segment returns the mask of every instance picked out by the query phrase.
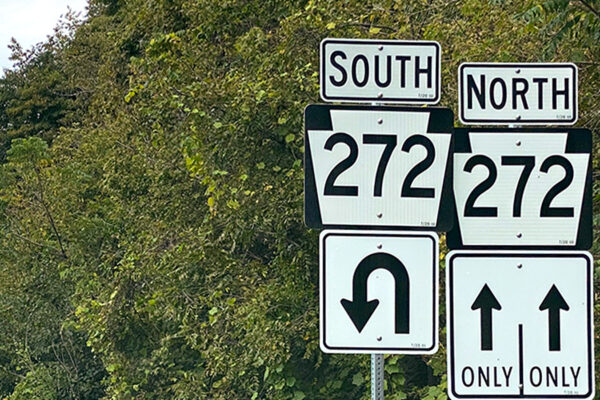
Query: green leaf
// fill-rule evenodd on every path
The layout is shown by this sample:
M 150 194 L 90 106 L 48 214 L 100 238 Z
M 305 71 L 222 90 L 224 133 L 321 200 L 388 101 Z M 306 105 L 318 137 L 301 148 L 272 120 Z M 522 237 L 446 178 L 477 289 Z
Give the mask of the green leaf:
M 307 396 L 301 391 L 295 391 L 294 394 L 293 400 L 302 400 Z
M 357 373 L 353 375 L 352 380 L 352 384 L 357 385 L 355 386 L 360 386 L 364 384 L 365 380 L 361 372 L 357 372 Z

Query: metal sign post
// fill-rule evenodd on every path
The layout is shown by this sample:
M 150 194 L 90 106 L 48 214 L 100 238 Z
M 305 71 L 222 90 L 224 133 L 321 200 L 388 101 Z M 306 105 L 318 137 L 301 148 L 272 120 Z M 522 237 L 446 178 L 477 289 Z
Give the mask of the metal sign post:
M 384 400 L 384 354 L 371 354 L 371 400 Z
M 453 181 L 456 215 L 454 227 L 447 233 L 447 245 L 451 250 L 446 259 L 448 397 L 454 400 L 471 399 L 594 399 L 593 258 L 586 250 L 592 245 L 592 143 L 590 130 L 574 128 L 531 128 L 527 125 L 570 125 L 577 121 L 577 67 L 572 64 L 494 64 L 466 63 L 459 68 L 459 118 L 464 124 L 499 125 L 509 124 L 507 128 L 456 128 L 454 132 Z
M 371 354 L 371 400 L 384 400 L 384 354 L 434 354 L 438 347 L 438 270 L 439 244 L 436 232 L 449 230 L 453 223 L 453 200 L 450 176 L 452 147 L 453 113 L 448 108 L 384 107 L 382 103 L 433 105 L 439 102 L 441 95 L 441 46 L 435 41 L 365 40 L 329 38 L 321 41 L 320 64 L 320 96 L 326 102 L 346 102 L 371 103 L 371 106 L 313 104 L 305 108 L 305 223 L 309 228 L 324 229 L 320 237 L 320 347 L 324 353 L 346 353 Z
M 371 354 L 371 400 L 384 400 L 384 354 L 380 353 L 376 354 Z M 375 106 L 380 105 L 376 102 L 370 103 Z

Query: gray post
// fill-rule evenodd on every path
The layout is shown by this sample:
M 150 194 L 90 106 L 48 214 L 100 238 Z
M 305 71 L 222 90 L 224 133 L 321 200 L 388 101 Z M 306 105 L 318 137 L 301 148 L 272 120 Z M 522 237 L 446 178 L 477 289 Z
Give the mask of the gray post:
M 384 400 L 384 354 L 371 354 L 371 400 Z M 370 103 L 374 106 L 379 106 L 383 103 L 376 102 Z M 380 92 L 379 97 L 383 96 Z M 380 51 L 382 48 L 380 46 Z
M 384 400 L 384 354 L 371 354 L 371 400 Z

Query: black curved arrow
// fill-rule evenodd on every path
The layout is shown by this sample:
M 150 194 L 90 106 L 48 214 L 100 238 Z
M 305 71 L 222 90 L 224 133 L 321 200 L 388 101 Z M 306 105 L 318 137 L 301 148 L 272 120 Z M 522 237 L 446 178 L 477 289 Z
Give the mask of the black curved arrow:
M 405 267 L 402 262 L 392 255 L 385 253 L 375 253 L 366 257 L 359 263 L 354 272 L 353 279 L 353 300 L 342 299 L 341 303 L 344 308 L 359 332 L 361 332 L 371 317 L 373 313 L 379 304 L 379 300 L 375 300 L 367 301 L 367 280 L 370 274 L 378 268 L 382 268 L 390 272 L 394 276 L 396 290 L 395 293 L 395 333 L 409 333 L 409 278 Z
M 538 308 L 542 311 L 548 309 L 548 313 L 549 317 L 548 321 L 549 337 L 549 351 L 560 351 L 561 347 L 560 342 L 560 309 L 567 311 L 570 309 L 568 305 L 555 285 L 553 285 Z
M 493 347 L 492 342 L 492 309 L 501 310 L 501 306 L 487 284 L 485 284 L 477 297 L 471 307 L 472 310 L 480 309 L 481 349 L 482 350 L 492 350 Z

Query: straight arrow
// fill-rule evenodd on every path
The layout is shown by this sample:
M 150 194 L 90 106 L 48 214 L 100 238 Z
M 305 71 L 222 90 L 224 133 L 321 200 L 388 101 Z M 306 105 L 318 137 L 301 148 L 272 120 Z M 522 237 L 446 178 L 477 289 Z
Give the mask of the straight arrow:
M 409 278 L 405 267 L 402 262 L 392 255 L 385 253 L 375 253 L 366 257 L 359 263 L 354 272 L 353 279 L 353 300 L 342 299 L 341 303 L 358 331 L 360 333 L 371 317 L 373 313 L 379 304 L 379 300 L 375 300 L 367 301 L 367 280 L 370 274 L 378 268 L 382 268 L 388 271 L 393 275 L 395 282 L 395 333 L 409 333 Z
M 548 310 L 549 350 L 552 351 L 560 351 L 561 347 L 560 340 L 560 309 L 567 311 L 570 309 L 568 305 L 555 285 L 552 286 L 540 305 L 539 310 Z
M 472 310 L 480 309 L 480 324 L 481 346 L 481 350 L 487 351 L 488 350 L 492 350 L 492 309 L 501 310 L 501 306 L 487 284 L 485 284 L 477 297 L 471 307 Z

